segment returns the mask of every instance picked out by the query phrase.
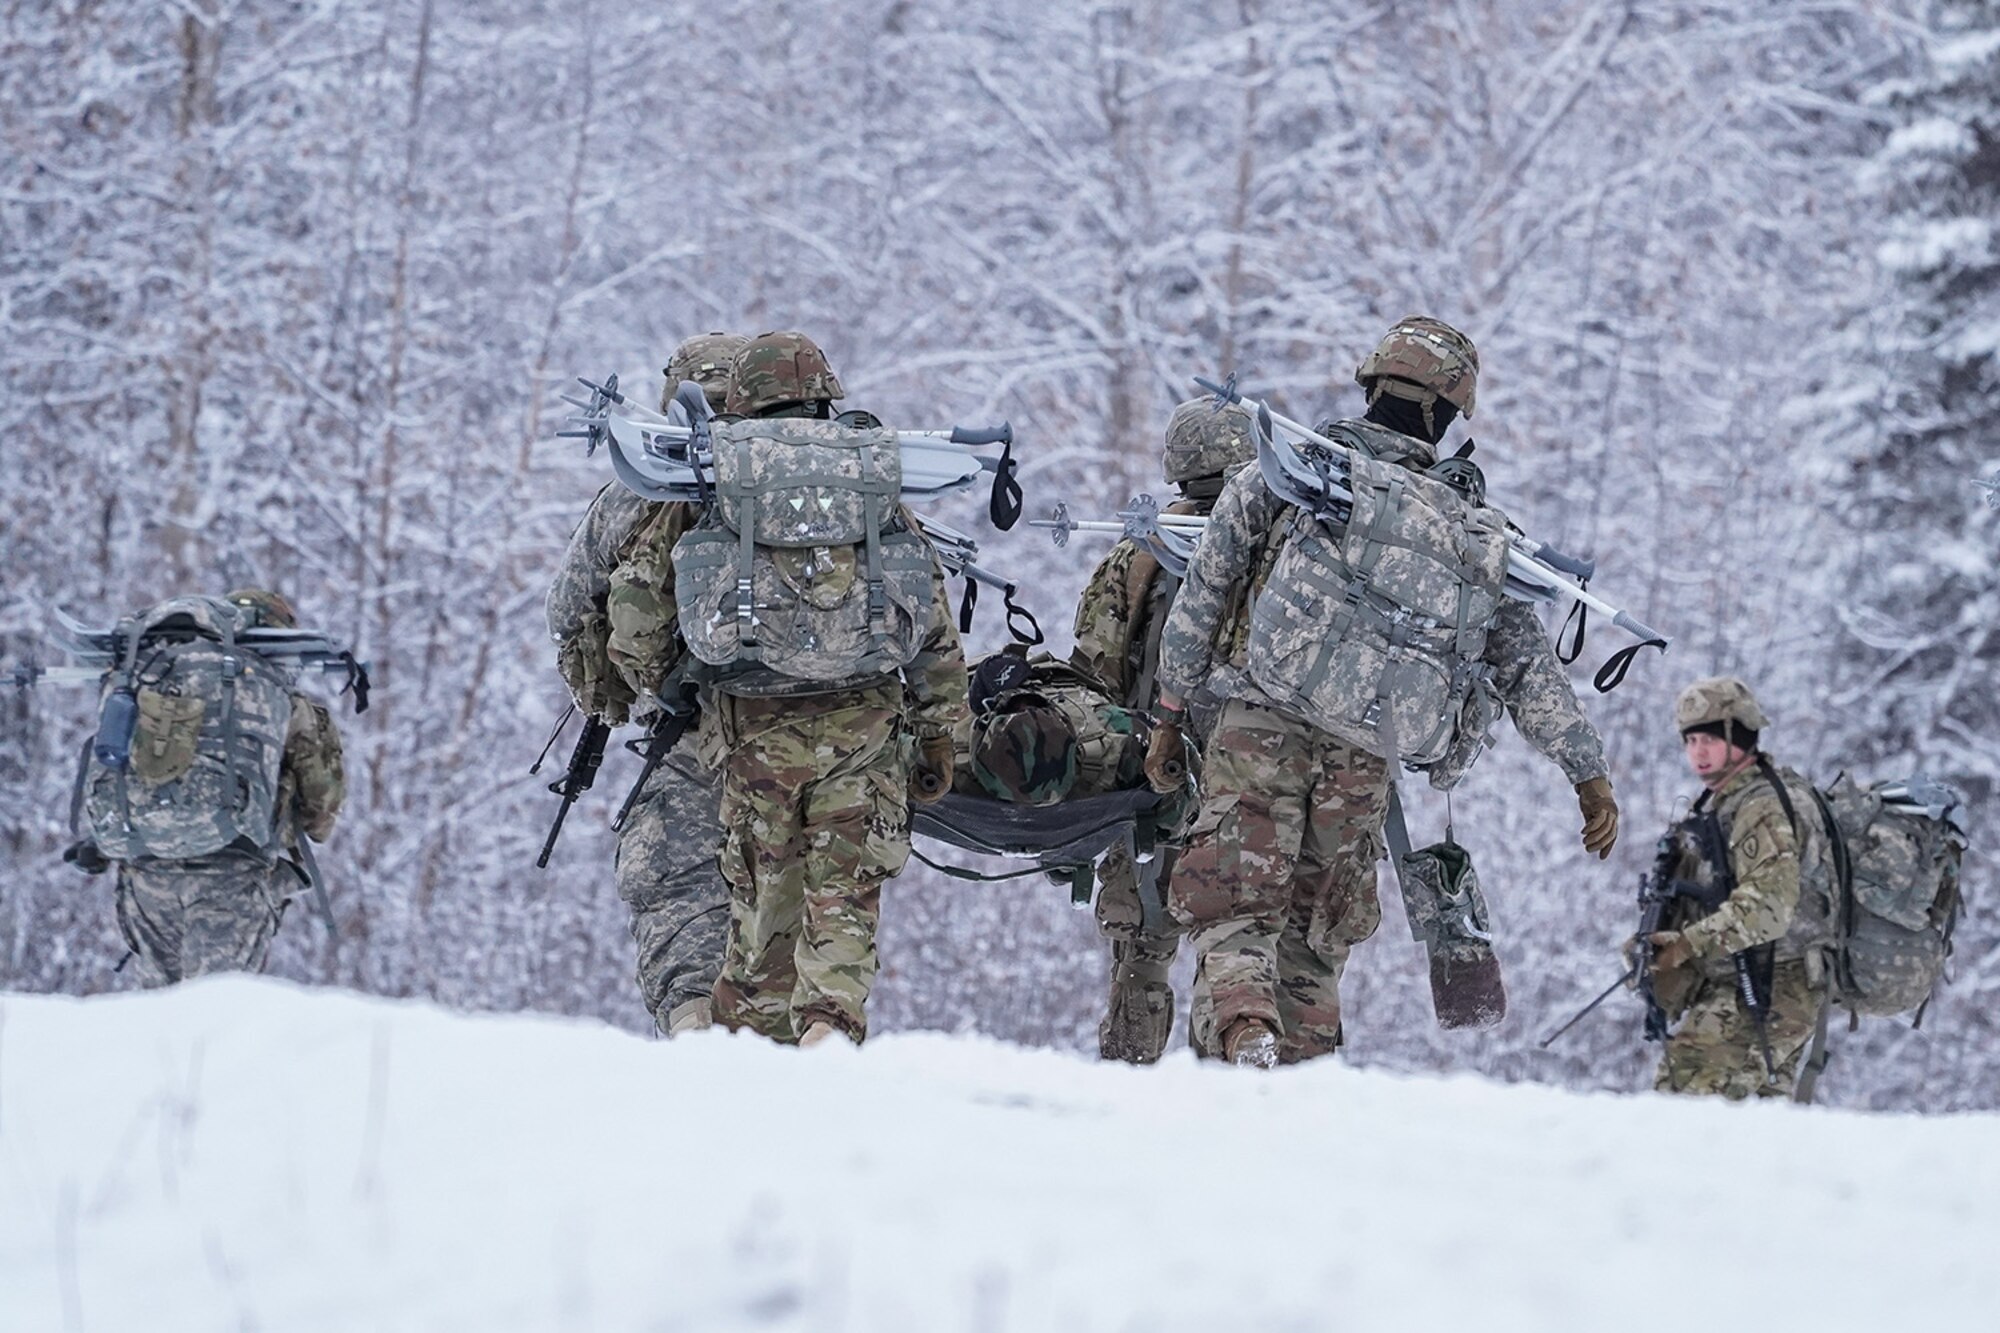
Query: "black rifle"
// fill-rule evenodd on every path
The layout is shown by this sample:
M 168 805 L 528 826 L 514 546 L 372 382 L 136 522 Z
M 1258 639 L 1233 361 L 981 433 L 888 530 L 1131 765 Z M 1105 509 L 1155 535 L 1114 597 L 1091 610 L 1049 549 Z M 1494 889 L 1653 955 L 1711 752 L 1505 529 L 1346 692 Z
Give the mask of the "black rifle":
M 689 728 L 698 720 L 699 712 L 696 703 L 697 690 L 693 685 L 685 685 L 676 691 L 658 696 L 661 709 L 643 741 L 626 742 L 627 748 L 642 757 L 644 766 L 610 825 L 614 833 L 621 832 L 651 777 Z
M 1706 911 L 1716 910 L 1735 886 L 1718 822 L 1712 814 L 1698 813 L 1679 827 L 1690 829 L 1707 859 L 1714 848 L 1721 851 L 1720 861 L 1709 859 L 1708 864 L 1718 867 L 1717 882 L 1707 886 L 1672 876 L 1681 850 L 1673 832 L 1659 839 L 1653 868 L 1640 876 L 1638 928 L 1633 943 L 1632 966 L 1615 982 L 1540 1042 L 1545 1050 L 1624 985 L 1634 984 L 1645 1008 L 1644 1035 L 1647 1040 L 1663 1041 L 1668 1034 L 1669 1018 L 1656 993 L 1654 967 L 1657 948 L 1651 937 L 1665 930 L 1675 899 L 1687 898 Z
M 549 784 L 549 790 L 562 798 L 553 823 L 536 863 L 538 868 L 546 868 L 571 806 L 594 784 L 611 731 L 612 726 L 594 717 L 587 719 L 575 745 L 563 777 Z
M 1775 1064 L 1768 1031 L 1775 945 L 1767 943 L 1731 955 L 1738 997 L 1752 1021 L 1759 1040 L 1768 1078 L 1775 1078 Z M 1708 913 L 1717 909 L 1738 886 L 1719 816 L 1698 803 L 1697 811 L 1683 824 L 1695 841 L 1701 859 L 1711 868 L 1713 883 L 1707 892 L 1690 893 Z M 1665 1036 L 1665 1015 L 1659 1012 L 1660 1040 Z M 1648 1037 L 1653 1035 L 1654 1014 L 1648 1011 Z M 1782 801 L 1783 788 L 1777 785 Z

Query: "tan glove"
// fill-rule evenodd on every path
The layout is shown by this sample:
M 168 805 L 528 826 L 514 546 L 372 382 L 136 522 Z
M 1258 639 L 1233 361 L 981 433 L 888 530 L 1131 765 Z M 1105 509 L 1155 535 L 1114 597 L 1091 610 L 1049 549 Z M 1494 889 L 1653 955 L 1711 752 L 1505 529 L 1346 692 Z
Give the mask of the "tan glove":
M 1663 976 L 1685 966 L 1693 957 L 1692 947 L 1681 933 L 1676 931 L 1661 931 L 1648 936 L 1649 941 L 1655 948 L 1652 966 L 1655 976 Z
M 1148 783 L 1156 792 L 1167 794 L 1181 790 L 1186 780 L 1186 747 L 1178 714 L 1165 714 L 1155 723 L 1149 741 L 1143 767 Z
M 1583 822 L 1581 839 L 1586 851 L 1596 853 L 1600 860 L 1607 857 L 1615 844 L 1618 830 L 1619 810 L 1608 778 L 1596 777 L 1575 786 Z
M 950 735 L 939 735 L 920 739 L 910 778 L 910 798 L 918 804 L 929 805 L 941 799 L 951 789 L 955 765 L 954 745 Z

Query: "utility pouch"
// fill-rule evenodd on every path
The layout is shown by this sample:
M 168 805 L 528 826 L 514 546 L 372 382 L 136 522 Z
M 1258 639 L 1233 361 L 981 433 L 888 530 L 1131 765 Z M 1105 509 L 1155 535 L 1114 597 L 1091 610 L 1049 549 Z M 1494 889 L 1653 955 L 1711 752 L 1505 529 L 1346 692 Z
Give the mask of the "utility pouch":
M 130 753 L 130 768 L 142 782 L 156 787 L 187 775 L 198 755 L 205 707 L 202 698 L 170 695 L 142 687 L 137 693 L 137 723 Z
M 1412 937 L 1424 946 L 1428 956 L 1434 1011 L 1442 1029 L 1490 1028 L 1506 1015 L 1507 1002 L 1501 967 L 1493 949 L 1487 907 L 1469 851 L 1456 842 L 1448 826 L 1444 841 L 1411 850 L 1399 796 L 1392 789 L 1386 832 L 1397 872 Z

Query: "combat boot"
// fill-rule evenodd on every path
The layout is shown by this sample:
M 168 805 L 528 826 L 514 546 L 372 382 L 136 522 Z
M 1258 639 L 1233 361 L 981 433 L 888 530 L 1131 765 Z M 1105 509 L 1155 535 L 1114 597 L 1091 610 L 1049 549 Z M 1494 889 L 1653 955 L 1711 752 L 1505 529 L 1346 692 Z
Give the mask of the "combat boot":
M 843 1032 L 833 1024 L 824 1020 L 814 1020 L 799 1038 L 797 1045 L 802 1049 L 818 1045 L 836 1036 L 845 1036 Z
M 1145 1065 L 1158 1061 L 1165 1048 L 1172 1027 L 1174 996 L 1163 974 L 1155 975 L 1146 969 L 1123 963 L 1114 968 L 1108 1012 L 1100 1024 L 1100 1058 Z
M 1278 1064 L 1278 1041 L 1276 1032 L 1261 1019 L 1248 1018 L 1239 1020 L 1232 1026 L 1223 1041 L 1223 1055 L 1228 1063 L 1241 1067 L 1272 1069 Z

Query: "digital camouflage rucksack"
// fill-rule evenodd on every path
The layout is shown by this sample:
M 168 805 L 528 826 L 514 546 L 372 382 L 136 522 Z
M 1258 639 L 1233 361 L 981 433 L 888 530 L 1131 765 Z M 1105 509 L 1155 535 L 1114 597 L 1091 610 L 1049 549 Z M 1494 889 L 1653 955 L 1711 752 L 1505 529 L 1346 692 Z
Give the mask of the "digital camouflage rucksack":
M 255 626 L 254 612 L 218 598 L 187 596 L 164 602 L 118 625 L 123 660 L 104 679 L 99 734 L 87 748 L 77 794 L 90 839 L 104 856 L 114 861 L 187 860 L 232 849 L 271 855 L 282 840 L 277 807 L 281 766 L 293 704 L 291 671 L 237 643 L 237 635 Z
M 797 681 L 835 683 L 897 671 L 915 657 L 930 626 L 936 561 L 928 542 L 905 523 L 899 504 L 902 483 L 900 450 L 893 431 L 803 418 L 765 418 L 720 424 L 713 430 L 715 497 L 701 523 L 675 543 L 673 558 L 680 629 L 689 651 L 729 690 L 757 667 Z
M 1961 905 L 1959 869 L 1967 838 L 1955 819 L 1964 797 L 1952 787 L 1918 778 L 1863 787 L 1843 773 L 1821 796 L 1822 812 L 1837 831 L 1835 858 L 1839 891 L 1833 903 L 1832 998 L 1858 1015 L 1887 1016 L 1922 1010 L 1941 979 Z
M 1482 662 L 1489 627 L 1500 606 L 1507 576 L 1508 539 L 1505 518 L 1498 511 L 1471 504 L 1450 484 L 1370 455 L 1366 440 L 1346 423 L 1336 423 L 1334 438 L 1351 449 L 1346 459 L 1354 498 L 1350 520 L 1336 527 L 1296 510 L 1273 568 L 1251 607 L 1247 660 L 1250 676 L 1266 693 L 1316 727 L 1381 758 L 1432 768 L 1432 785 L 1447 788 L 1464 772 L 1500 713 L 1489 670 Z

